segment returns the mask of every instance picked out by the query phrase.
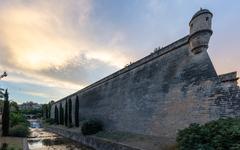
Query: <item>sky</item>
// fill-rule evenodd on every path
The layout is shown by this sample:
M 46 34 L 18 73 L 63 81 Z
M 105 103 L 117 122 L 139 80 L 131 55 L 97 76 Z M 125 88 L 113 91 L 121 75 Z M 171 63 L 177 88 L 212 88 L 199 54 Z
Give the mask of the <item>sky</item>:
M 163 47 L 189 34 L 189 29 L 188 24 L 193 14 L 201 8 L 208 8 L 213 14 L 213 35 L 211 38 L 208 51 L 212 61 L 218 74 L 220 74 L 236 71 L 240 72 L 240 50 L 238 45 L 240 41 L 240 0 L 234 0 L 229 1 L 223 0 L 108 0 L 11 0 L 0 0 L 0 73 L 4 71 L 8 71 L 8 76 L 0 81 L 0 88 L 8 88 L 10 95 L 10 99 L 14 100 L 20 103 L 27 101 L 32 101 L 40 103 L 46 103 L 51 100 L 57 100 L 79 90 L 120 69 L 130 62 L 133 62 L 151 53 L 155 47 Z

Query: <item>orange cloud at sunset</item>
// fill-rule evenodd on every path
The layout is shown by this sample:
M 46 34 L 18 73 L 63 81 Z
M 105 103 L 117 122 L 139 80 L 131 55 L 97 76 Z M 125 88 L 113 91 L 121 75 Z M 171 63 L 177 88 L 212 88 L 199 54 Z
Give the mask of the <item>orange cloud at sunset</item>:
M 22 101 L 29 97 L 33 99 L 36 97 L 43 101 L 49 101 L 49 99 L 57 99 L 80 89 L 120 69 L 130 62 L 133 62 L 151 53 L 155 47 L 162 47 L 167 45 L 188 34 L 189 30 L 188 24 L 191 17 L 200 7 L 205 7 L 212 11 L 214 15 L 213 22 L 213 33 L 208 51 L 218 73 L 221 74 L 233 71 L 240 71 L 240 56 L 237 39 L 240 34 L 238 25 L 240 21 L 235 11 L 239 10 L 238 5 L 231 4 L 231 7 L 222 2 L 217 6 L 214 1 L 202 0 L 204 1 L 194 1 L 190 7 L 187 1 L 160 1 L 156 0 L 142 1 L 106 1 L 102 2 L 95 0 L 54 0 L 48 1 L 36 0 L 32 1 L 20 0 L 0 0 L 0 50 L 1 54 L 0 63 L 0 71 L 6 71 L 10 74 L 0 85 L 0 87 L 8 87 L 11 93 L 17 92 L 19 95 L 13 95 L 13 98 L 18 98 Z M 224 12 L 221 10 L 225 7 Z

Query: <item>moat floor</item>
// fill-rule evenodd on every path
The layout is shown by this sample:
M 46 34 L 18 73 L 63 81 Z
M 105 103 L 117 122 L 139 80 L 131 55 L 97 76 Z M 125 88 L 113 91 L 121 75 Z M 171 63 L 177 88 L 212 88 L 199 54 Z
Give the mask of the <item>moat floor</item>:
M 44 129 L 40 128 L 30 128 L 31 130 L 31 134 L 28 139 L 28 144 L 29 150 L 95 150 L 92 148 L 90 148 L 86 146 L 71 140 L 58 135 L 51 132 L 45 131 Z
M 92 137 L 94 137 L 108 140 L 113 142 L 118 143 L 132 147 L 144 150 L 174 150 L 176 149 L 176 145 L 171 143 L 175 143 L 174 141 L 176 140 L 163 137 L 157 137 L 145 135 L 136 134 L 125 132 L 109 132 L 103 131 L 91 136 Z M 80 129 L 81 128 L 67 128 L 63 126 L 55 126 L 54 124 L 54 128 L 59 128 L 72 132 L 78 133 L 82 136 Z
M 173 150 L 175 149 L 175 145 L 171 143 L 174 143 L 174 140 L 163 137 L 157 137 L 144 135 L 128 133 L 124 132 L 100 132 L 94 136 L 98 137 L 105 138 L 109 140 L 127 145 L 142 149 L 147 150 Z

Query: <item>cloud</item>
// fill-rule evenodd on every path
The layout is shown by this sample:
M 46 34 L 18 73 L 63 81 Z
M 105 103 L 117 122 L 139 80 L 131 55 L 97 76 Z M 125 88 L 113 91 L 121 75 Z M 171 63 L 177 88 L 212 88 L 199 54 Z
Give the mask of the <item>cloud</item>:
M 40 97 L 49 98 L 49 95 L 46 94 L 41 92 L 25 91 L 21 93 L 23 93 L 29 95 Z
M 124 34 L 118 31 L 109 33 L 108 41 L 104 46 L 101 42 L 101 35 L 94 34 L 90 34 L 85 30 L 93 31 L 94 27 L 91 20 L 92 4 L 92 0 L 81 0 L 77 1 L 73 0 L 66 1 L 62 0 L 42 1 L 2 1 L 0 12 L 0 45 L 1 53 L 0 66 L 1 70 L 7 70 L 9 73 L 8 81 L 24 84 L 33 83 L 36 85 L 43 85 L 49 87 L 61 87 L 73 89 L 79 89 L 124 66 L 129 60 L 129 55 L 120 50 L 125 48 L 117 43 L 124 39 Z M 92 74 L 97 71 L 99 73 Z
M 10 53 L 9 57 L 16 66 L 23 69 L 34 70 L 40 70 L 53 67 L 57 68 L 61 68 L 69 64 L 72 59 L 77 56 L 82 54 L 86 55 L 88 59 L 97 59 L 114 65 L 118 67 L 122 66 L 126 63 L 126 59 L 124 60 L 125 55 L 119 52 L 119 47 L 111 47 L 111 49 L 105 46 L 101 48 L 97 42 L 88 40 L 89 35 L 81 30 L 88 28 L 86 26 L 90 24 L 87 19 L 91 10 L 90 1 L 84 0 L 79 0 L 75 5 L 74 1 L 58 1 L 61 4 L 55 8 L 55 4 L 57 1 L 46 3 L 39 1 L 27 5 L 17 4 L 1 9 L 0 15 L 1 29 L 0 31 L 1 35 L 1 41 Z M 118 37 L 118 35 L 113 35 L 112 39 L 109 43 L 114 43 Z M 114 56 L 120 56 L 120 60 L 114 60 Z M 76 13 L 78 9 L 79 13 Z
M 188 34 L 188 23 L 193 13 L 202 6 L 216 8 L 215 13 L 221 16 L 222 8 L 214 3 L 206 0 L 202 1 L 191 1 L 191 7 L 186 5 L 190 2 L 181 0 L 171 1 L 152 0 L 146 1 L 108 1 L 86 0 L 54 0 L 48 1 L 36 0 L 32 1 L 26 0 L 0 0 L 0 51 L 1 55 L 0 64 L 0 71 L 8 70 L 9 75 L 6 79 L 5 86 L 17 90 L 16 99 L 18 95 L 24 99 L 22 95 L 33 98 L 34 92 L 36 97 L 41 97 L 41 100 L 47 101 L 47 97 L 58 99 L 84 87 L 104 77 L 121 68 L 131 61 L 132 62 L 150 53 L 155 47 L 164 46 Z M 227 7 L 224 14 L 225 22 L 231 23 L 233 19 L 235 22 L 234 33 L 230 32 L 235 37 L 222 39 L 218 37 L 225 37 L 225 30 L 229 29 L 227 24 L 223 30 L 222 16 L 215 25 L 214 34 L 211 43 L 219 46 L 213 46 L 214 50 L 213 52 L 209 50 L 211 57 L 219 73 L 231 72 L 233 68 L 239 71 L 239 67 L 237 59 L 237 44 L 231 47 L 232 51 L 228 53 L 229 61 L 222 61 L 223 56 L 226 56 L 226 49 L 230 48 L 221 43 L 234 42 L 239 32 L 237 27 L 239 19 L 231 17 L 233 13 L 229 13 Z M 238 10 L 238 5 L 234 5 L 231 10 Z M 222 33 L 216 36 L 215 32 Z M 23 89 L 21 92 L 16 89 Z M 221 6 L 225 5 L 221 1 Z M 176 10 L 175 12 L 168 10 Z

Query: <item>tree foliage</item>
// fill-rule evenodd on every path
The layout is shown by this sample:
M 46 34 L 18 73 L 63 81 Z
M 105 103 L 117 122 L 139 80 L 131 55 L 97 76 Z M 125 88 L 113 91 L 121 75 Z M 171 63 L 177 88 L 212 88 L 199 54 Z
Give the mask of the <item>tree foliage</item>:
M 78 127 L 79 127 L 79 100 L 77 95 L 75 105 L 75 126 Z
M 65 126 L 68 126 L 68 103 L 66 99 L 65 108 L 65 121 L 64 122 Z
M 42 106 L 42 110 L 38 112 L 40 113 L 41 111 L 43 119 L 49 119 L 51 116 L 51 108 L 54 102 L 55 101 L 51 101 L 47 104 L 43 104 Z
M 23 124 L 19 124 L 11 128 L 10 129 L 9 135 L 11 136 L 18 137 L 27 137 L 30 133 L 28 126 L 27 126 Z
M 59 107 L 55 106 L 54 115 L 55 123 L 58 124 L 59 124 L 59 113 L 58 108 Z
M 69 99 L 69 105 L 68 103 L 69 107 L 68 113 L 70 114 L 68 114 L 69 122 L 68 127 L 72 127 L 72 101 L 73 100 Z
M 39 115 L 43 112 L 40 112 L 43 110 L 39 109 L 25 109 L 20 111 L 23 112 L 21 113 L 28 115 L 28 114 L 35 115 Z M 44 106 L 43 105 L 43 107 L 44 107 Z
M 25 124 L 27 127 L 29 125 L 28 121 L 26 119 L 23 115 L 22 113 L 18 112 L 11 112 L 10 117 L 10 127 L 11 127 L 15 126 L 19 124 Z
M 60 103 L 60 124 L 63 125 L 64 125 L 64 111 L 62 105 L 62 103 Z
M 226 119 L 220 119 L 216 121 L 212 121 L 203 125 L 195 124 L 191 124 L 189 127 L 179 131 L 177 137 L 177 141 L 179 150 L 194 150 L 192 149 L 201 150 L 239 150 L 240 148 L 240 119 L 238 118 L 228 118 Z
M 7 90 L 6 89 L 4 96 L 5 100 L 4 101 L 4 105 L 2 117 L 2 136 L 7 136 L 9 133 L 9 123 L 10 119 L 9 115 L 10 111 L 9 107 L 8 94 Z
M 93 119 L 89 120 L 87 120 L 83 122 L 83 124 L 81 128 L 81 131 L 83 135 L 89 135 L 96 134 L 98 132 L 103 130 L 103 126 L 101 122 L 97 120 Z
M 13 101 L 11 101 L 10 104 L 10 110 L 13 112 L 19 112 L 19 108 L 17 103 Z

